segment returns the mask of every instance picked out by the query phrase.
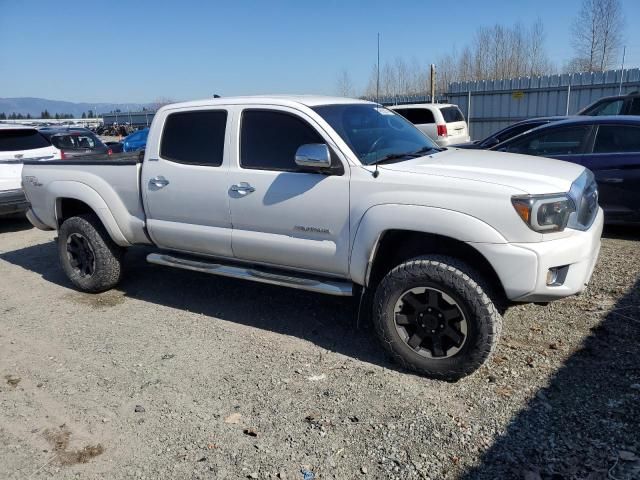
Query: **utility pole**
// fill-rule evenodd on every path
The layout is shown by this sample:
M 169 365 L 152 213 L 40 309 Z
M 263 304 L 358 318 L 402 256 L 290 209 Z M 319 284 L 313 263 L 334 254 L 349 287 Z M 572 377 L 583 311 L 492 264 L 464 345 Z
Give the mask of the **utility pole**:
M 626 51 L 626 46 L 624 46 L 623 49 L 622 61 L 621 70 L 621 75 L 619 89 L 619 95 L 621 95 L 623 81 L 624 73 L 624 66 Z
M 377 63 L 376 68 L 377 72 L 376 87 L 376 103 L 379 103 L 379 95 L 380 73 L 380 33 L 378 33 L 377 36 Z
M 436 87 L 436 71 L 435 64 L 431 64 L 430 67 L 430 80 L 431 104 L 435 103 Z

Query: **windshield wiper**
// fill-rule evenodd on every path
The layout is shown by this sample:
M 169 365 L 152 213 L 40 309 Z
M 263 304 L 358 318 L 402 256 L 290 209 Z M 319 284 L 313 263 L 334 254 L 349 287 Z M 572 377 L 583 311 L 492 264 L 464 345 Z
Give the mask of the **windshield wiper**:
M 395 153 L 386 155 L 375 161 L 368 164 L 369 165 L 375 165 L 385 163 L 390 161 L 404 159 L 409 158 L 413 158 L 421 156 L 430 151 L 440 151 L 439 149 L 432 147 L 425 147 L 413 152 Z
M 409 152 L 409 153 L 390 154 L 386 155 L 375 161 L 368 164 L 369 165 L 375 165 L 384 163 L 395 160 L 410 158 L 414 158 L 413 154 Z
M 411 153 L 411 155 L 418 156 L 420 156 L 427 153 L 428 152 L 434 151 L 439 152 L 443 150 L 436 147 L 426 146 L 416 151 Z

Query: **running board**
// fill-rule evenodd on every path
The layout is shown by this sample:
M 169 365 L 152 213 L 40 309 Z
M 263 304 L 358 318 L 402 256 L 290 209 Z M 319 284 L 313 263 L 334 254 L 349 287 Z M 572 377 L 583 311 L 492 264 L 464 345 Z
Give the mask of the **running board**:
M 344 281 L 301 276 L 288 273 L 282 273 L 274 271 L 260 270 L 254 267 L 247 267 L 232 265 L 227 265 L 201 260 L 197 260 L 160 253 L 151 253 L 146 257 L 149 263 L 218 275 L 227 277 L 250 280 L 257 282 L 294 288 L 309 291 L 338 296 L 353 296 L 352 285 L 349 281 Z

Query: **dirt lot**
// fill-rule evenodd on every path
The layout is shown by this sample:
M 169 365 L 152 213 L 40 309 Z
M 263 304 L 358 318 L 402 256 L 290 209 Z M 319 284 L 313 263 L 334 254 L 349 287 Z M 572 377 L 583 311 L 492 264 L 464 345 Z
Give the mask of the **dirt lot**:
M 520 306 L 507 312 L 502 340 L 494 358 L 475 375 L 455 383 L 431 381 L 394 368 L 366 329 L 355 329 L 353 301 L 151 266 L 144 262 L 145 249 L 128 252 L 127 277 L 119 290 L 94 296 L 76 292 L 59 269 L 53 233 L 36 231 L 23 222 L 0 223 L 0 478 L 289 478 L 361 478 L 434 479 L 451 478 L 640 479 L 640 242 L 640 233 L 617 231 L 604 240 L 601 259 L 587 294 L 546 306 Z

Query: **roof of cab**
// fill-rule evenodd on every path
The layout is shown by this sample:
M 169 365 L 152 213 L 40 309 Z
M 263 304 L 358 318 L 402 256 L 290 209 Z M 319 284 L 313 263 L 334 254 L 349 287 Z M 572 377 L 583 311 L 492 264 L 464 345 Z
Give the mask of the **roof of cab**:
M 0 129 L 9 130 L 36 130 L 36 128 L 32 126 L 25 125 L 16 123 L 1 123 L 0 121 Z
M 324 105 L 347 104 L 375 104 L 375 102 L 351 98 L 313 95 L 257 95 L 255 96 L 247 96 L 229 97 L 211 98 L 171 104 L 161 107 L 164 109 L 225 105 L 259 104 L 266 105 L 272 105 L 295 106 L 303 105 L 309 107 L 314 107 Z

